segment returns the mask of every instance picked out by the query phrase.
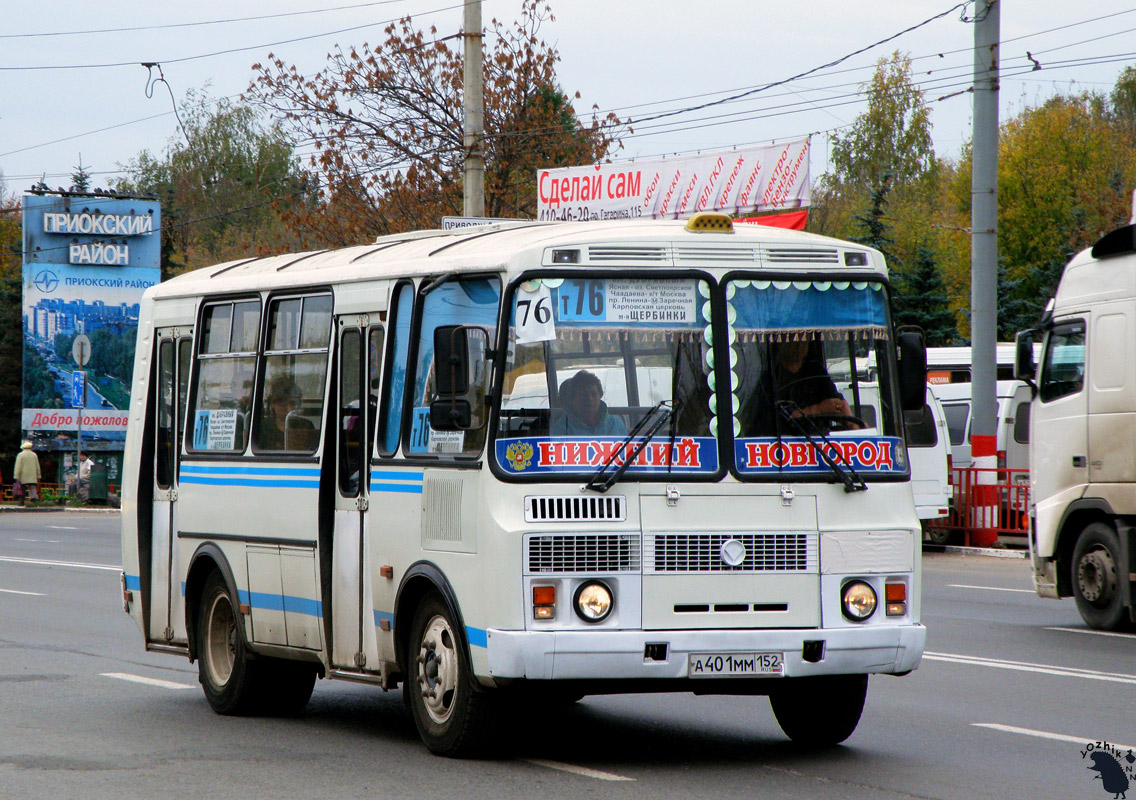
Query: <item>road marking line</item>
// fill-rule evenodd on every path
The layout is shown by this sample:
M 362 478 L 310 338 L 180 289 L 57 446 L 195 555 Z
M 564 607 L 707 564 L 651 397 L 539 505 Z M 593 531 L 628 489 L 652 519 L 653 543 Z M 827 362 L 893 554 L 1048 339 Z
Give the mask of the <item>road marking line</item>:
M 948 587 L 953 588 L 976 589 L 1011 592 L 1018 592 L 1034 594 L 1036 590 L 1028 589 L 1006 588 L 1002 587 L 975 585 L 953 584 L 949 584 Z
M 93 564 L 74 562 L 12 557 L 0 557 L 0 562 L 20 563 L 44 566 L 58 566 L 88 569 L 108 570 L 120 572 L 122 567 L 110 565 Z
M 73 530 L 78 530 L 78 527 L 74 526 L 61 526 L 49 525 L 45 527 L 50 529 Z
M 1132 634 L 1081 628 L 1065 627 L 1046 627 L 1045 630 L 1057 631 L 1096 635 L 1108 637 L 1115 637 L 1127 639 L 1131 641 L 1136 639 Z
M 185 684 L 140 676 L 127 673 L 101 673 L 103 677 L 113 678 L 161 688 L 177 690 L 192 689 L 196 687 Z
M 46 596 L 42 593 L 25 591 L 6 589 L 0 589 L 0 593 L 4 593 L 21 595 L 36 596 Z
M 1028 672 L 1068 677 L 1072 677 L 1136 685 L 1136 675 L 1103 672 L 1066 667 L 994 659 L 945 653 L 925 652 L 923 658 L 930 660 Z
M 528 763 L 539 766 L 601 780 L 610 781 L 634 781 L 635 779 L 611 773 L 555 761 L 540 759 L 523 759 Z
M 1097 737 L 1078 737 L 1006 725 L 991 723 L 970 723 L 975 726 L 1006 732 L 1079 744 L 1083 747 L 1086 743 L 1100 741 Z M 1120 750 L 1129 750 L 1136 749 L 1136 745 L 1119 744 L 1111 742 L 1108 743 Z
M 33 543 L 60 543 L 60 540 L 45 540 L 39 539 L 19 538 L 15 538 L 14 541 Z

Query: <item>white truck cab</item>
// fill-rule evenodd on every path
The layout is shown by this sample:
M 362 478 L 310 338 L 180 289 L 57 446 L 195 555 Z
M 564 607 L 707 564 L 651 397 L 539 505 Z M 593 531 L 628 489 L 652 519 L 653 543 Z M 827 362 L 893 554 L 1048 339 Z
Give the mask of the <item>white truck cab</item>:
M 1030 553 L 1036 590 L 1041 597 L 1074 597 L 1081 616 L 1093 629 L 1112 630 L 1131 627 L 1134 620 L 1133 593 L 1136 571 L 1136 226 L 1131 224 L 1107 234 L 1091 248 L 1076 255 L 1066 267 L 1050 306 L 1038 330 L 1020 332 L 1015 372 L 1019 377 L 1035 381 L 1029 454 L 1031 483 Z M 1035 371 L 1031 343 L 1039 333 L 1043 338 L 1043 351 Z

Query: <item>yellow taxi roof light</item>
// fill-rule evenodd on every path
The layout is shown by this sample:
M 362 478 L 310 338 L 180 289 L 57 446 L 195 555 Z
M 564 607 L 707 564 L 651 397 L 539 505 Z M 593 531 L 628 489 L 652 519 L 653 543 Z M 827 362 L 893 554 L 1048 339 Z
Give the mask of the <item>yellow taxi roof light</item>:
M 718 212 L 699 212 L 690 217 L 687 221 L 685 227 L 687 231 L 698 233 L 709 232 L 734 233 L 733 221 L 728 215 Z

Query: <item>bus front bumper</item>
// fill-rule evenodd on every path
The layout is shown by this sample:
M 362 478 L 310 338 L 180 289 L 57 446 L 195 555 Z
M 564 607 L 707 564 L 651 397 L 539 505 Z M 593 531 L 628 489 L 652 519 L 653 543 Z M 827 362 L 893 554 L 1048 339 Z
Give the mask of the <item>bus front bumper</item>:
M 690 653 L 709 654 L 783 653 L 783 676 L 789 677 L 871 673 L 905 673 L 918 667 L 926 642 L 926 628 L 919 624 L 830 629 L 619 631 L 509 631 L 490 629 L 487 633 L 488 665 L 492 677 L 544 680 L 687 678 Z M 666 645 L 664 660 L 656 660 L 662 651 L 659 645 Z

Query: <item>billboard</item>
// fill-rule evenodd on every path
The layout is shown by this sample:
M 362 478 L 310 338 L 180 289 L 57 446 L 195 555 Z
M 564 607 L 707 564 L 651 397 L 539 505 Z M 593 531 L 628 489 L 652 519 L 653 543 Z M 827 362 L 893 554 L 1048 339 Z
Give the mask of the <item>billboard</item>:
M 537 172 L 538 218 L 543 221 L 583 221 L 650 218 L 668 219 L 685 218 L 702 211 L 720 211 L 736 215 L 779 209 L 807 207 L 810 203 L 809 137 L 780 144 L 736 149 L 693 156 L 542 170 Z
M 22 427 L 26 435 L 76 431 L 81 413 L 84 438 L 122 439 L 125 434 L 140 300 L 144 290 L 160 281 L 160 204 L 153 200 L 102 194 L 25 194 L 22 198 L 23 242 L 23 400 Z M 85 367 L 86 397 L 83 409 L 72 406 L 73 343 L 81 334 L 90 341 L 90 358 Z

